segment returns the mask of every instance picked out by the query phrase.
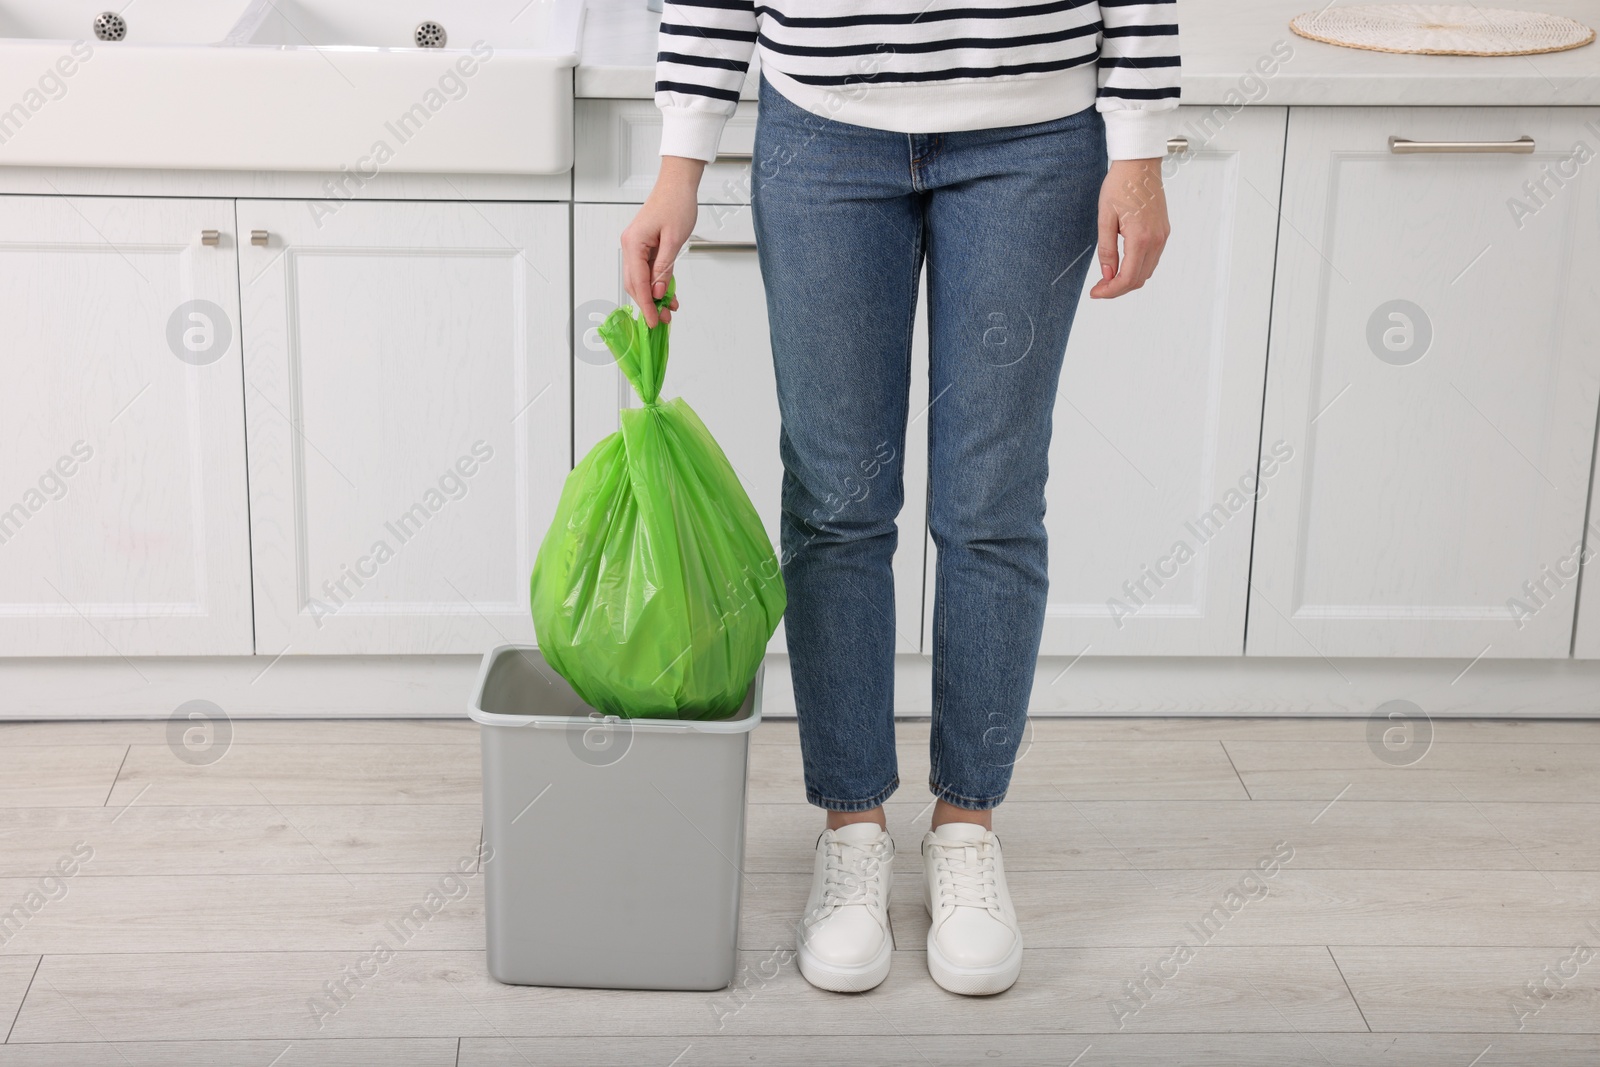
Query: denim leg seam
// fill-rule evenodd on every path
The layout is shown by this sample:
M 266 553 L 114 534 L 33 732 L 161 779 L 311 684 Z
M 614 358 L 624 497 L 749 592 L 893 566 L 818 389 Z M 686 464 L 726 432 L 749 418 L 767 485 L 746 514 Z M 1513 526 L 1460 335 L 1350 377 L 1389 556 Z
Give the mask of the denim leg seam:
M 899 424 L 902 428 L 897 469 L 898 496 L 904 504 L 905 441 L 909 403 L 910 378 L 914 344 L 918 280 L 920 276 L 924 251 L 925 222 L 913 233 L 913 268 L 909 281 L 908 313 L 903 332 L 905 343 L 903 364 L 905 388 L 902 393 L 904 404 Z
M 932 655 L 934 663 L 930 737 L 930 755 L 931 773 L 938 773 L 940 753 L 939 732 L 943 695 L 943 680 L 939 669 L 943 664 L 942 644 L 943 620 L 939 607 L 943 602 L 939 585 L 943 572 L 940 568 L 936 575 L 935 608 L 930 642 L 933 646 Z M 934 495 L 933 461 L 934 449 L 934 419 L 931 401 L 926 410 L 928 415 L 927 434 L 928 481 L 925 503 L 925 520 L 932 516 Z M 917 234 L 917 240 L 925 245 L 922 255 L 929 256 L 928 269 L 930 276 L 933 269 L 931 259 L 931 243 L 926 243 L 927 223 L 925 215 L 923 223 Z M 932 353 L 930 344 L 930 395 L 932 392 Z M 911 283 L 914 288 L 920 272 L 913 272 Z M 930 328 L 932 317 L 931 298 L 929 308 Z
M 939 560 L 936 565 L 933 655 L 934 663 L 934 695 L 931 713 L 930 744 L 930 780 L 941 773 L 941 763 L 943 750 L 941 732 L 946 686 L 944 672 L 946 661 L 947 604 L 945 587 L 948 568 Z M 930 497 L 932 489 L 932 480 L 930 476 Z M 932 429 L 932 422 L 930 417 L 930 437 Z
M 941 560 L 936 562 L 935 589 L 935 609 L 933 615 L 933 632 L 931 636 L 933 667 L 933 687 L 930 735 L 930 778 L 940 773 L 942 753 L 941 730 L 945 689 L 946 594 L 945 585 L 948 569 Z M 928 495 L 926 515 L 932 533 L 937 468 L 934 463 L 936 418 L 930 401 L 927 424 L 928 476 Z M 932 306 L 930 285 L 930 359 L 929 388 L 931 396 L 934 379 L 932 341 Z M 934 544 L 938 548 L 938 538 L 933 536 Z M 933 269 L 930 255 L 929 272 Z

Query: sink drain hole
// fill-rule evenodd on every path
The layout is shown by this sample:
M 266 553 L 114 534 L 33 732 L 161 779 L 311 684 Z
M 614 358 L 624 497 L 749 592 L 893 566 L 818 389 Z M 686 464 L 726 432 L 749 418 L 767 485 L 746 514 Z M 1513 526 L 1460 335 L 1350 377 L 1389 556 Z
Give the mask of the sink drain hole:
M 93 25 L 94 34 L 100 41 L 116 42 L 125 39 L 127 31 L 127 24 L 123 17 L 114 11 L 107 11 L 99 14 L 95 19 Z
M 448 38 L 444 27 L 436 21 L 428 20 L 418 24 L 414 31 L 414 40 L 417 47 L 422 48 L 443 48 Z

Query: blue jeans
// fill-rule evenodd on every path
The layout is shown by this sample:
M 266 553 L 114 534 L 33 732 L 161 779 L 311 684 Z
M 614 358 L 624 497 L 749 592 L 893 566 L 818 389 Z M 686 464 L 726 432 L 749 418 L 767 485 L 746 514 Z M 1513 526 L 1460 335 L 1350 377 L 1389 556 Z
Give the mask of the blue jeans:
M 893 723 L 895 616 L 891 564 L 901 506 L 913 328 L 922 263 L 927 259 L 930 348 L 927 521 L 938 551 L 931 647 L 933 673 L 930 787 L 935 796 L 964 809 L 990 809 L 1003 801 L 1026 720 L 1048 589 L 1044 494 L 1053 409 L 1069 329 L 1095 251 L 1098 193 L 1108 166 L 1103 121 L 1094 107 L 1055 121 L 977 131 L 906 135 L 837 122 L 794 105 L 762 79 L 753 166 L 753 215 L 766 294 L 781 418 L 782 496 L 781 554 L 788 598 L 786 623 L 808 803 L 835 811 L 862 811 L 882 804 L 899 785 Z

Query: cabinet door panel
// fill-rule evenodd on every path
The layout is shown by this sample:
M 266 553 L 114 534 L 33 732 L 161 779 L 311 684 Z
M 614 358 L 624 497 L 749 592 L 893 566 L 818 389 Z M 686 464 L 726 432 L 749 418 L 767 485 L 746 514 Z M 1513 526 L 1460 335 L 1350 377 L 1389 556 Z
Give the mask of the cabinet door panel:
M 764 292 L 755 252 L 748 249 L 684 251 L 675 264 L 684 309 L 675 317 L 664 395 L 685 397 L 709 428 L 733 464 L 777 549 L 783 469 L 778 452 L 779 418 Z M 576 295 L 574 387 L 575 453 L 580 457 L 619 425 L 618 411 L 639 401 L 593 329 L 609 310 L 628 300 L 623 290 L 617 239 L 637 209 L 627 205 L 578 205 L 574 226 Z M 899 518 L 899 544 L 894 563 L 897 645 L 900 652 L 920 651 L 925 530 L 926 466 L 925 419 L 908 427 L 905 466 L 905 505 Z M 707 240 L 749 244 L 754 238 L 748 207 L 702 206 L 696 233 Z M 927 388 L 925 330 L 919 327 L 914 346 L 911 411 L 925 409 Z M 786 648 L 781 623 L 768 648 L 781 654 Z
M 1278 108 L 1247 109 L 1203 131 L 1199 108 L 1178 113 L 1192 151 L 1168 158 L 1165 181 L 1173 233 L 1158 270 L 1143 289 L 1108 302 L 1087 297 L 1100 272 L 1091 267 L 1067 348 L 1054 417 L 1046 521 L 1050 537 L 1050 593 L 1040 651 L 1045 654 L 1239 655 L 1243 647 L 1260 410 L 1285 112 Z
M 1595 176 L 1573 161 L 1573 147 L 1600 112 L 1580 109 L 1311 109 L 1292 111 L 1263 438 L 1288 440 L 1297 454 L 1258 509 L 1248 652 L 1292 656 L 1566 656 L 1572 633 L 1575 581 L 1547 583 L 1545 571 L 1571 555 L 1582 534 L 1600 379 L 1600 243 Z M 1417 141 L 1508 141 L 1531 135 L 1536 152 L 1393 154 L 1390 135 Z
M 321 201 L 240 201 L 240 232 L 268 231 L 267 245 L 242 248 L 257 626 L 262 653 L 475 653 L 495 643 L 533 640 L 527 579 L 570 463 L 567 205 L 384 202 L 343 204 L 332 214 Z
M 95 656 L 249 654 L 252 646 L 238 304 L 231 203 L 223 200 L 2 196 L 0 202 L 0 352 L 7 387 L 0 391 L 0 448 L 6 479 L 0 486 L 0 654 Z M 203 230 L 219 230 L 217 245 L 202 245 Z

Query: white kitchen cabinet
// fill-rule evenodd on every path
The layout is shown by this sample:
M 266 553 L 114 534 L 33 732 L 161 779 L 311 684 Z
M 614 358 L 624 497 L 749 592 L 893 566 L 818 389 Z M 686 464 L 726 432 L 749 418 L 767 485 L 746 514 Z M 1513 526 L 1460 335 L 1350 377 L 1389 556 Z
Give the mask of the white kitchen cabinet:
M 248 654 L 252 651 L 243 411 L 232 205 L 228 200 L 0 196 L 0 357 L 7 387 L 0 391 L 0 451 L 5 477 L 0 484 L 0 654 L 124 657 L 140 655 Z M 216 244 L 202 244 L 203 231 L 217 231 Z
M 1190 152 L 1170 155 L 1163 171 L 1173 234 L 1157 271 L 1144 288 L 1111 301 L 1088 299 L 1100 272 L 1092 263 L 1068 343 L 1055 409 L 1047 497 L 1050 589 L 1040 649 L 1044 655 L 1239 655 L 1243 649 L 1262 384 L 1285 119 L 1283 108 L 1248 109 L 1203 129 L 1186 123 L 1206 118 L 1200 110 L 1184 108 L 1173 127 L 1190 138 Z M 931 613 L 935 568 L 930 561 L 927 601 Z
M 568 204 L 351 202 L 240 200 L 238 208 L 244 334 L 257 644 L 260 653 L 476 653 L 494 644 L 533 639 L 527 592 L 532 563 L 571 461 Z
M 748 207 L 702 205 L 696 233 L 704 242 L 693 242 L 676 261 L 675 272 L 682 308 L 673 318 L 670 355 L 663 395 L 684 397 L 714 434 L 739 476 L 778 550 L 783 469 L 778 450 L 779 421 L 765 301 Z M 617 238 L 637 210 L 636 206 L 579 204 L 575 209 L 574 424 L 575 453 L 580 457 L 619 425 L 618 410 L 640 402 L 593 329 L 611 309 L 626 302 Z M 915 419 L 908 429 L 904 471 L 905 503 L 899 519 L 899 541 L 894 563 L 898 651 L 920 652 L 925 532 L 926 466 L 925 419 Z M 915 413 L 927 408 L 926 331 L 919 327 L 914 344 L 910 410 Z M 774 653 L 786 650 L 781 624 L 769 647 Z
M 1596 109 L 1298 108 L 1291 112 L 1262 444 L 1285 440 L 1295 451 L 1258 507 L 1247 649 L 1250 654 L 1296 656 L 1565 657 L 1572 637 L 1575 582 L 1540 586 L 1545 571 L 1570 555 L 1583 533 L 1600 379 L 1600 205 L 1595 176 L 1573 152 L 1600 114 Z M 1531 136 L 1535 152 L 1391 152 L 1390 136 L 1414 142 L 1508 142 Z

